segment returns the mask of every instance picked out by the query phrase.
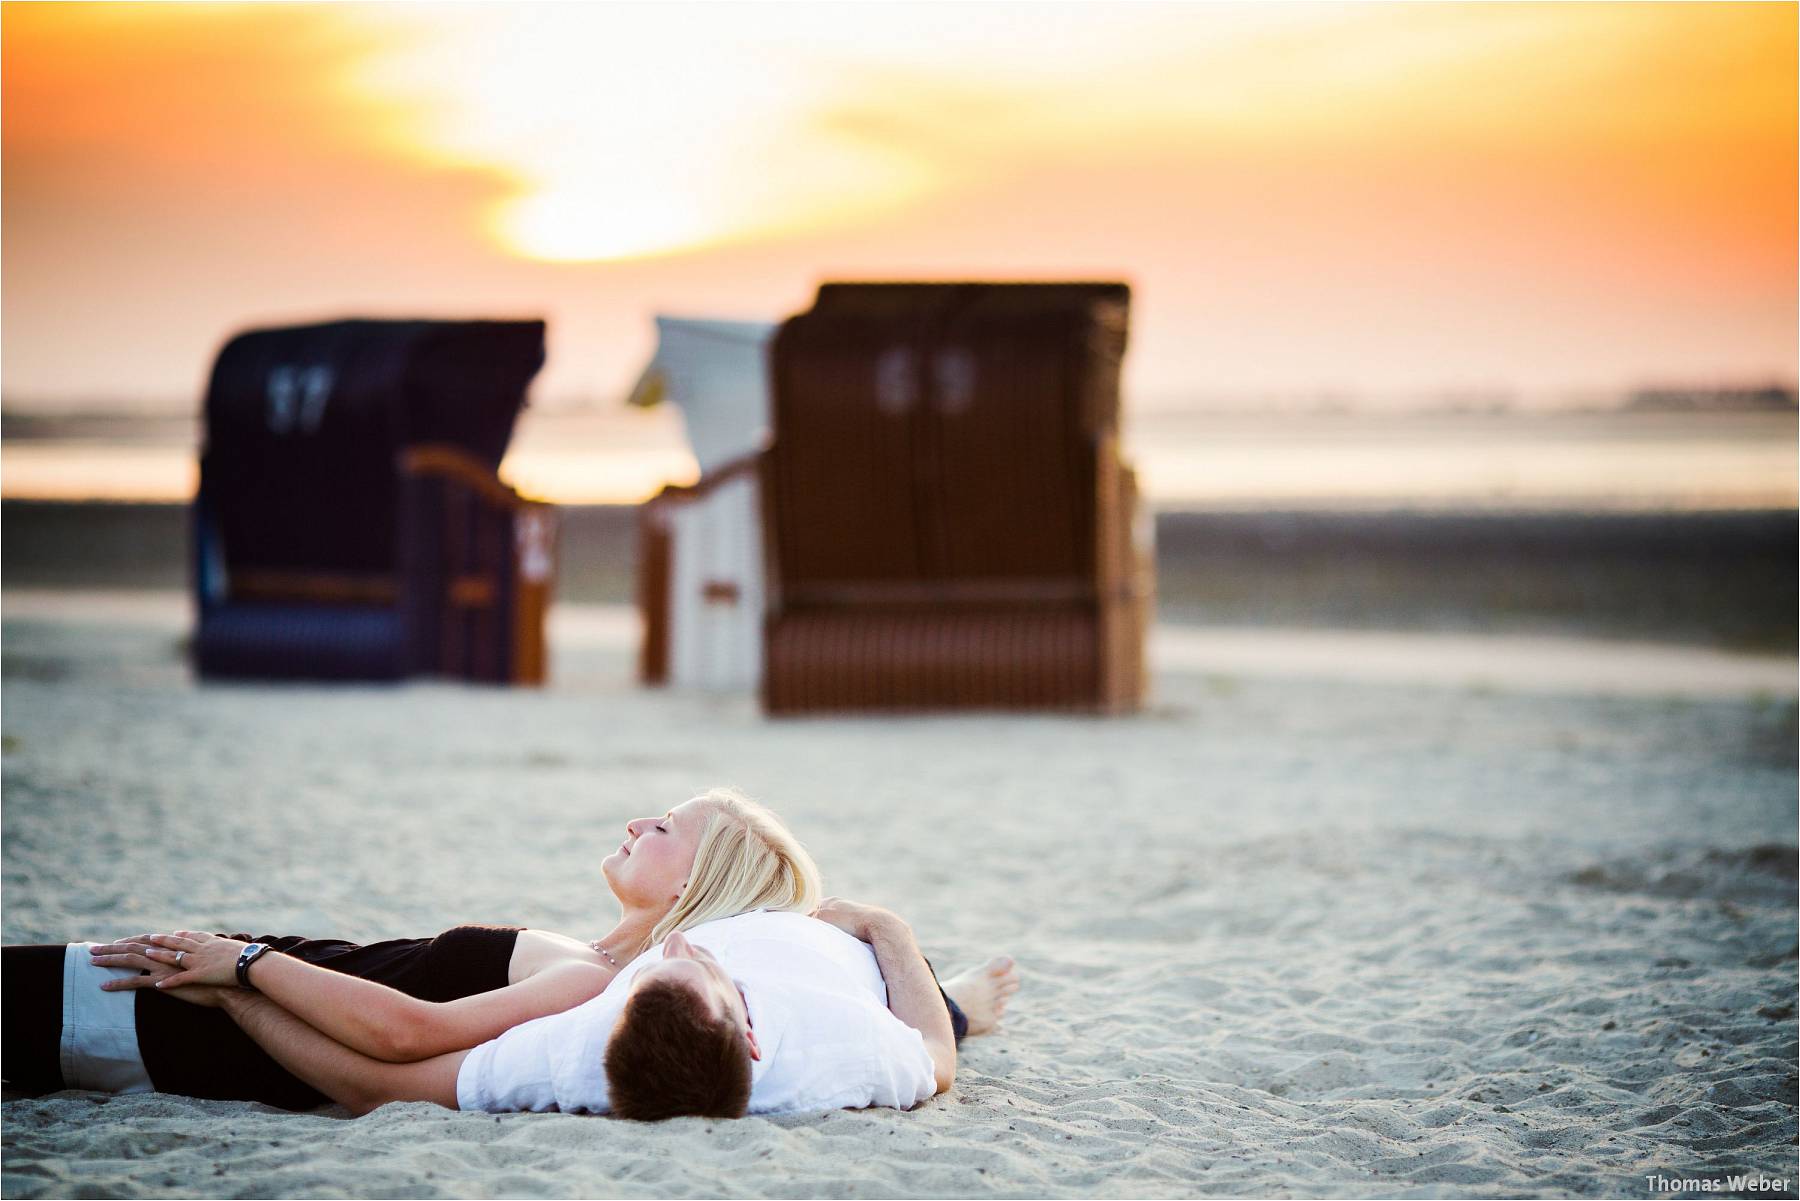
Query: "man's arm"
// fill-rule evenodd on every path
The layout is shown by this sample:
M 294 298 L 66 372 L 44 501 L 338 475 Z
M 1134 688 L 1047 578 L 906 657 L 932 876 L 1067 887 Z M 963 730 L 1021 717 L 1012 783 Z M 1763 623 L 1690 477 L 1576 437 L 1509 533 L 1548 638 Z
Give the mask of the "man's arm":
M 829 897 L 812 916 L 828 921 L 870 945 L 887 987 L 890 1011 L 905 1024 L 919 1032 L 933 1063 L 937 1093 L 945 1092 L 955 1083 L 956 1047 L 950 1019 L 937 984 L 908 924 L 891 911 Z
M 337 1043 L 263 995 L 236 989 L 219 989 L 218 1003 L 259 1046 L 291 1073 L 360 1116 L 392 1101 L 426 1100 L 453 1109 L 457 1108 L 456 1082 L 460 1066 L 468 1051 L 459 1051 L 414 1063 L 396 1064 L 374 1059 Z

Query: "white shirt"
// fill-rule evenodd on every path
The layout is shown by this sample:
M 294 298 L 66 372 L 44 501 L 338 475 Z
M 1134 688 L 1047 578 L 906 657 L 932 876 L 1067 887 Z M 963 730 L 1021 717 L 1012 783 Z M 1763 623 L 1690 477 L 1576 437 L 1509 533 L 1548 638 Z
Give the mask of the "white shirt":
M 802 1112 L 871 1106 L 907 1109 L 936 1094 L 935 1068 L 919 1032 L 899 1020 L 887 1008 L 886 988 L 870 947 L 823 921 L 792 913 L 758 911 L 702 924 L 682 933 L 691 942 L 709 950 L 742 987 L 762 1058 L 752 1063 L 751 1113 Z M 457 1093 L 459 1109 L 494 1112 L 555 1110 L 606 1114 L 610 1109 L 603 1054 L 638 972 L 663 957 L 660 944 L 628 964 L 601 995 L 569 1011 L 528 1022 L 471 1051 L 458 1070 Z

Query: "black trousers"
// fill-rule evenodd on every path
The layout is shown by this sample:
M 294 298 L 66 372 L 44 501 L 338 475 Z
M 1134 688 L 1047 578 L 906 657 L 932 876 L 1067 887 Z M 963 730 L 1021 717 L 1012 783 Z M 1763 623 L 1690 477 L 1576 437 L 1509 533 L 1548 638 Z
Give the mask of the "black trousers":
M 209 1099 L 254 1101 L 294 1110 L 317 1108 L 330 1100 L 279 1065 L 222 1011 L 193 1005 L 154 989 L 142 989 L 132 994 L 139 1048 L 149 1079 L 158 1091 Z M 424 1000 L 440 1002 L 505 987 L 518 927 L 463 926 L 429 939 L 404 939 L 365 944 L 287 936 L 232 934 L 241 941 L 259 941 L 316 965 L 381 983 Z M 5 947 L 0 965 L 0 1065 L 9 1088 L 34 1094 L 65 1088 L 60 1061 L 65 944 Z
M 35 1094 L 57 1091 L 64 1087 L 60 1064 L 64 944 L 5 946 L 0 967 L 0 1066 L 9 1089 Z

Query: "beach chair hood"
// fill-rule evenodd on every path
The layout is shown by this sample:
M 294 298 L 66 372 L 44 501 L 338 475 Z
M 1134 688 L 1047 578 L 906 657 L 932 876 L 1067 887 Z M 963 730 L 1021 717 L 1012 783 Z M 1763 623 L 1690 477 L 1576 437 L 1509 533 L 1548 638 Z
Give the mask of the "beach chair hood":
M 393 512 L 397 456 L 409 446 L 448 443 L 496 469 L 505 452 L 530 381 L 545 362 L 543 321 L 346 320 L 324 324 L 248 331 L 231 338 L 217 357 L 205 403 L 202 489 L 219 526 L 224 555 L 231 565 L 369 571 L 391 570 L 395 560 Z
M 757 451 L 768 433 L 768 348 L 777 327 L 773 323 L 683 318 L 657 315 L 658 347 L 627 399 L 633 406 L 650 407 L 668 400 L 680 409 L 690 444 L 703 476 Z

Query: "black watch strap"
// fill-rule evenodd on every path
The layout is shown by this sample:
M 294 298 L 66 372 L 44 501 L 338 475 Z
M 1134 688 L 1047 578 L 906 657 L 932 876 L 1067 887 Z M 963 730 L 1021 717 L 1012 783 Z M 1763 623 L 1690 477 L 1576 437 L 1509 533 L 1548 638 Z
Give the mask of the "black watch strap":
M 254 990 L 255 986 L 249 980 L 249 969 L 252 964 L 273 949 L 269 944 L 259 943 L 251 943 L 244 948 L 236 961 L 236 977 L 239 988 Z

